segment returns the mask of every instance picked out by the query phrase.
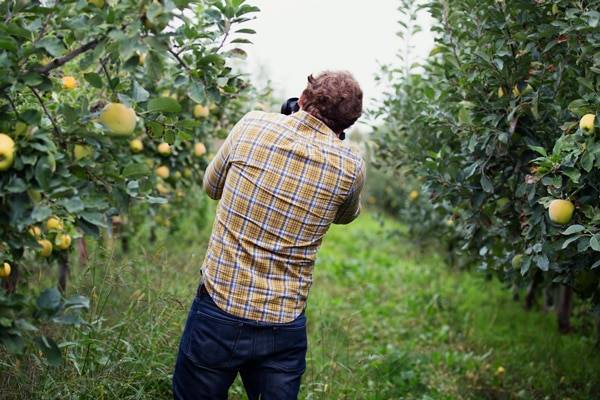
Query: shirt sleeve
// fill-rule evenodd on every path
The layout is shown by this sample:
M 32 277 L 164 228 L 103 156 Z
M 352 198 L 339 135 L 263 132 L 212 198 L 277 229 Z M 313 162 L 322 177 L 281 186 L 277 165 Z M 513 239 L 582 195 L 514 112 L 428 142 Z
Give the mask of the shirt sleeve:
M 364 184 L 366 175 L 364 161 L 361 160 L 361 162 L 358 167 L 356 177 L 352 187 L 346 199 L 339 209 L 333 222 L 335 224 L 348 224 L 359 216 L 361 208 L 360 201 L 360 197 Z
M 203 178 L 203 189 L 211 199 L 218 200 L 221 198 L 226 178 L 230 165 L 232 151 L 243 129 L 243 123 L 245 118 L 242 118 L 232 129 L 227 137 L 206 169 Z

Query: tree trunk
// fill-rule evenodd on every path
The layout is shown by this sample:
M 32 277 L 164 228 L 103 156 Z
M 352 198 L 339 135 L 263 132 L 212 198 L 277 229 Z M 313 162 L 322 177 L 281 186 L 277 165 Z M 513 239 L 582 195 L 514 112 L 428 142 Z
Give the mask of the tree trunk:
M 556 305 L 556 311 L 557 315 L 558 327 L 560 333 L 568 333 L 572 330 L 570 322 L 571 307 L 573 290 L 570 286 L 562 285 L 559 287 L 558 302 Z
M 537 273 L 528 285 L 526 294 L 525 299 L 525 308 L 526 310 L 530 310 L 532 309 L 535 302 L 536 290 L 540 282 L 540 278 L 539 280 Z
M 58 261 L 59 269 L 58 283 L 59 289 L 63 294 L 66 292 L 68 276 L 69 274 L 69 263 L 68 254 L 61 254 Z
M 124 234 L 121 238 L 121 245 L 123 253 L 125 253 L 125 254 L 129 252 L 129 241 L 127 236 L 125 235 Z
M 520 299 L 519 288 L 517 284 L 513 283 L 511 289 L 512 293 L 512 297 L 513 301 L 517 302 Z
M 88 254 L 87 244 L 85 240 L 85 237 L 81 237 L 77 239 L 77 246 L 79 257 L 79 263 L 81 266 L 85 266 L 87 264 L 89 255 Z
M 597 336 L 596 347 L 599 351 L 600 349 L 600 318 L 597 318 L 596 321 L 596 332 Z
M 19 275 L 19 271 L 18 264 L 14 263 L 12 264 L 11 265 L 11 273 L 9 277 L 5 279 L 2 280 L 2 286 L 6 291 L 9 295 L 15 292 L 17 285 Z
M 554 307 L 556 303 L 557 291 L 558 291 L 556 285 L 552 284 L 547 286 L 544 290 L 544 307 L 545 311 L 549 311 Z

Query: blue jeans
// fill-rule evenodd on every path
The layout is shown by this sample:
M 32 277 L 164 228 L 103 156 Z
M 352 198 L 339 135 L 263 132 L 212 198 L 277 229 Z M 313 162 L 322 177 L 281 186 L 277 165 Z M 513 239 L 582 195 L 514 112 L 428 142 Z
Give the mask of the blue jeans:
M 307 348 L 306 319 L 304 312 L 294 321 L 283 324 L 270 324 L 236 317 L 221 310 L 214 302 L 205 290 L 200 290 L 192 305 L 181 340 L 173 378 L 173 395 L 176 400 L 207 399 L 214 400 L 227 399 L 229 388 L 239 372 L 249 399 L 274 400 L 297 399 L 302 375 L 306 366 L 305 356 Z

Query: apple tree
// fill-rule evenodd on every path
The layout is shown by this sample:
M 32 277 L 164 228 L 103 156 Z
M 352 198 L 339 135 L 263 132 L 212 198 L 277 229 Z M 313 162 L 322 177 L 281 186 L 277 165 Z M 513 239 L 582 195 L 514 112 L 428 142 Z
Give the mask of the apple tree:
M 23 352 L 30 336 L 51 362 L 59 362 L 60 353 L 55 342 L 38 332 L 37 323 L 84 324 L 80 312 L 90 304 L 84 296 L 66 294 L 69 255 L 75 239 L 107 229 L 113 216 L 126 215 L 132 206 L 161 205 L 185 194 L 201 178 L 206 162 L 206 140 L 217 131 L 227 129 L 229 123 L 217 117 L 247 84 L 232 66 L 231 60 L 246 55 L 237 45 L 247 43 L 252 30 L 239 27 L 255 15 L 258 9 L 242 0 L 173 0 L 157 1 L 75 0 L 47 1 L 0 1 L 0 130 L 0 252 L 3 286 L 0 290 L 0 341 L 8 351 Z M 58 289 L 32 287 L 26 278 L 33 273 L 47 273 L 56 263 L 60 264 Z
M 600 112 L 600 39 L 598 35 L 600 2 L 540 1 L 535 2 L 459 0 L 450 4 L 439 0 L 426 3 L 403 2 L 402 10 L 408 14 L 422 6 L 434 17 L 435 47 L 421 69 L 392 71 L 393 91 L 378 112 L 387 119 L 376 135 L 379 164 L 394 169 L 403 183 L 407 178 L 420 183 L 428 201 L 422 221 L 406 219 L 411 225 L 419 225 L 421 235 L 453 242 L 449 248 L 458 258 L 516 284 L 527 284 L 529 306 L 537 287 L 558 287 L 557 308 L 560 330 L 569 331 L 568 315 L 573 292 L 590 301 L 596 313 L 600 312 L 600 135 L 597 116 Z M 415 212 L 401 206 L 399 212 L 402 217 Z

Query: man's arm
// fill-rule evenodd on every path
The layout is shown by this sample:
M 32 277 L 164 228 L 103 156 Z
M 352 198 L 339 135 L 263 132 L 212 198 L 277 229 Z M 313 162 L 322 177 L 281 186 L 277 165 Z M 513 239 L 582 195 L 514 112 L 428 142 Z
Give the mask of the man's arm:
M 211 199 L 218 200 L 221 198 L 226 178 L 230 165 L 230 159 L 233 148 L 242 130 L 242 122 L 244 121 L 245 117 L 244 117 L 234 126 L 215 156 L 209 164 L 205 171 L 203 179 L 203 189 Z
M 333 222 L 335 224 L 348 224 L 358 217 L 361 209 L 360 202 L 360 195 L 364 185 L 365 177 L 365 166 L 363 160 L 358 167 L 357 174 L 349 195 L 339 209 Z

